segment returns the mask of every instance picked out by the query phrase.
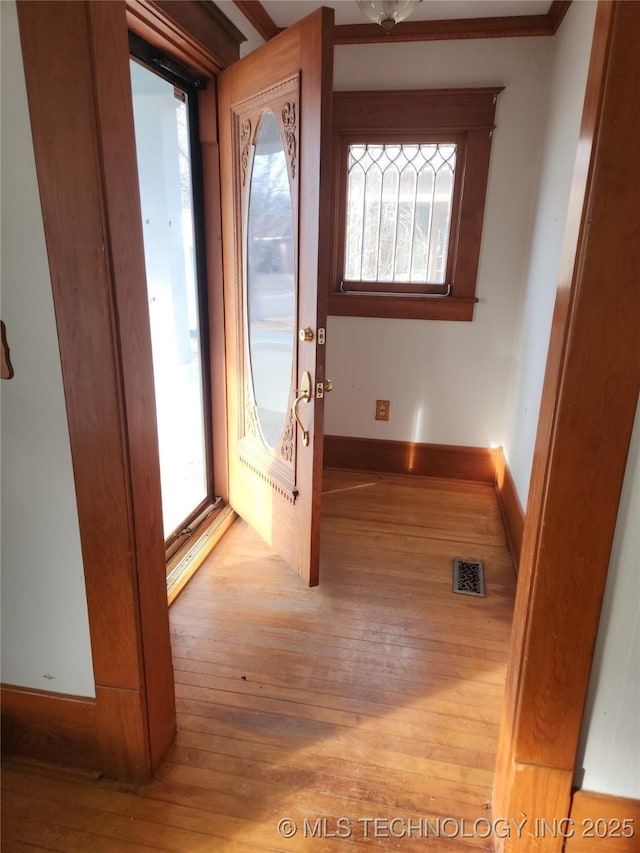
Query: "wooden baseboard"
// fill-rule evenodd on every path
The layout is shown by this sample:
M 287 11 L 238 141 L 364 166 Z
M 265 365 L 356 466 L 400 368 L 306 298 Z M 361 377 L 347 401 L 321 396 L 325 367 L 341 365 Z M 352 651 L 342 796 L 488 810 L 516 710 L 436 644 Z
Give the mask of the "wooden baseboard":
M 517 493 L 513 479 L 501 447 L 496 452 L 495 478 L 496 492 L 513 561 L 517 571 L 522 546 L 524 525 L 524 512 Z
M 486 448 L 416 443 L 330 435 L 326 435 L 324 441 L 324 465 L 328 467 L 381 472 L 412 474 L 464 480 L 495 484 L 495 450 Z
M 571 826 L 575 831 L 573 836 L 567 839 L 564 853 L 589 853 L 596 850 L 600 853 L 633 853 L 638 850 L 640 839 L 640 800 L 613 796 L 579 790 L 573 794 L 571 809 Z M 634 834 L 629 837 L 622 836 L 630 834 L 632 828 Z
M 510 550 L 516 571 L 519 563 L 524 527 L 524 512 L 516 491 L 515 485 L 502 449 L 415 443 L 331 435 L 326 435 L 324 441 L 324 467 L 418 475 L 467 480 L 495 485 L 497 497 Z
M 2 741 L 2 755 L 98 771 L 101 767 L 96 728 L 95 699 L 35 690 L 3 684 L 0 689 Z

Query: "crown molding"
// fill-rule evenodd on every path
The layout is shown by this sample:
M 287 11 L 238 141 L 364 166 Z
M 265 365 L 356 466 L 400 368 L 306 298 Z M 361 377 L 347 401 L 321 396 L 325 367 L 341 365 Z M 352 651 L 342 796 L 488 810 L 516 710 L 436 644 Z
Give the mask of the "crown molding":
M 335 45 L 465 39 L 548 36 L 555 34 L 573 0 L 553 0 L 547 13 L 543 15 L 524 15 L 446 20 L 403 22 L 396 25 L 391 32 L 385 33 L 376 23 L 335 26 Z M 264 39 L 268 41 L 281 31 L 259 0 L 234 0 L 235 4 Z
M 553 0 L 548 11 L 547 16 L 555 34 L 566 14 L 571 4 L 572 0 Z

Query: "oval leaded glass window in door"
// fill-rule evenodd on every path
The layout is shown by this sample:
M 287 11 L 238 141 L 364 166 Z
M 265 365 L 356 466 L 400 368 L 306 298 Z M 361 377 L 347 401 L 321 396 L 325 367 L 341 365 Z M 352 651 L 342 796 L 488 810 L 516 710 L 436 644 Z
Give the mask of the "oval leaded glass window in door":
M 276 448 L 288 413 L 295 340 L 296 297 L 295 262 L 292 199 L 286 154 L 278 120 L 270 109 L 263 114 L 257 130 L 249 186 L 246 257 L 246 285 L 248 342 L 254 400 L 260 432 L 265 445 L 270 449 Z

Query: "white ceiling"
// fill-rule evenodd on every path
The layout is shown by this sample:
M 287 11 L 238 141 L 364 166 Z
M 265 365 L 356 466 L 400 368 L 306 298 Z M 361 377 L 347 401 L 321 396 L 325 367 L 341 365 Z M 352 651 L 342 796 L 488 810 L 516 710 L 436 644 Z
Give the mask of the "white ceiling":
M 550 6 L 550 0 L 423 0 L 410 17 L 409 21 L 478 18 L 503 16 L 547 14 Z M 263 6 L 278 27 L 287 27 L 322 5 L 335 8 L 335 25 L 368 23 L 366 19 L 360 11 L 355 0 L 333 0 L 333 2 L 320 2 L 320 0 L 262 0 Z

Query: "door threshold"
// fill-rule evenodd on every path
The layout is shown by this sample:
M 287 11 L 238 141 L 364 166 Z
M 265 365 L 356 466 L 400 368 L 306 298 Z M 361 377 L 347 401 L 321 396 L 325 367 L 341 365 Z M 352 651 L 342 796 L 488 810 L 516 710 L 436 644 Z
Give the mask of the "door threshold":
M 235 512 L 231 506 L 227 505 L 214 515 L 204 529 L 186 549 L 180 552 L 171 559 L 167 566 L 167 591 L 168 602 L 170 606 L 237 517 Z

